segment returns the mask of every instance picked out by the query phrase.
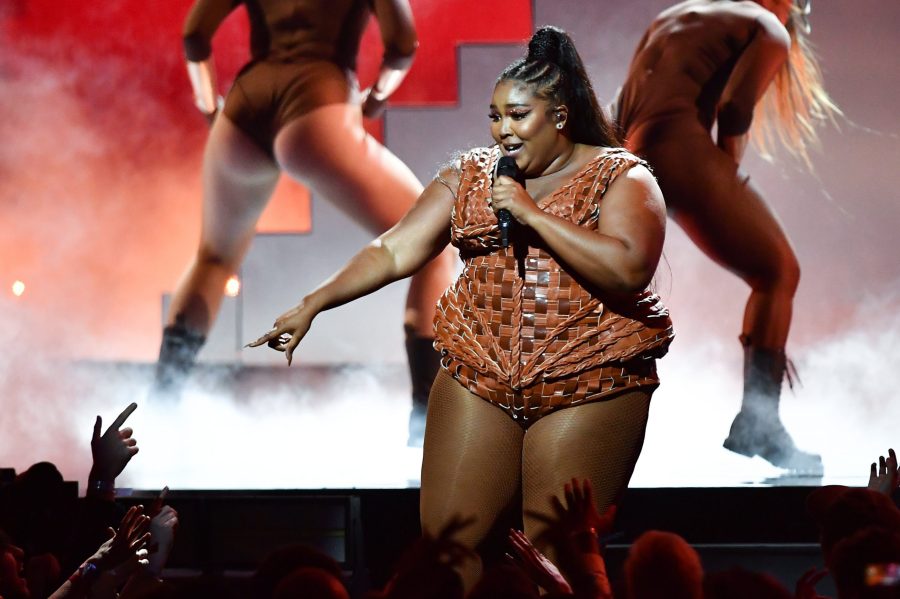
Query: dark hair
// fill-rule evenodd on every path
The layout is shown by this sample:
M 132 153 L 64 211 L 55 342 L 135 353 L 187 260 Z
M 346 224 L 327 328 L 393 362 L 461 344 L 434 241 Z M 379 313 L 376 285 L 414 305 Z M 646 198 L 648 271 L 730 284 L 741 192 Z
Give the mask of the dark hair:
M 530 39 L 526 56 L 509 65 L 500 75 L 497 81 L 517 81 L 534 87 L 535 95 L 556 105 L 565 104 L 569 110 L 569 128 L 573 142 L 597 146 L 620 146 L 618 138 L 599 105 L 580 56 L 577 51 L 572 40 L 566 32 L 554 26 L 544 26 L 537 30 Z

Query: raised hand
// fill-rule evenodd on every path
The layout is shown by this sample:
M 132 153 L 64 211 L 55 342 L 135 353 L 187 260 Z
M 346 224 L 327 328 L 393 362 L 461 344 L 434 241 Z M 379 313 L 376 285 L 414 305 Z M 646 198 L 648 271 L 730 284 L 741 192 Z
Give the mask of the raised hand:
M 270 348 L 284 352 L 289 366 L 291 364 L 293 352 L 308 331 L 315 313 L 303 303 L 301 303 L 277 318 L 271 330 L 254 341 L 247 344 L 247 347 L 257 347 L 266 343 Z
M 163 505 L 153 513 L 149 526 L 149 531 L 151 539 L 148 558 L 149 572 L 155 576 L 160 576 L 162 571 L 174 545 L 175 535 L 178 525 L 178 514 L 171 506 Z M 168 490 L 166 487 L 161 495 L 161 499 Z
M 448 584 L 448 574 L 463 564 L 466 560 L 475 559 L 476 553 L 455 540 L 456 534 L 474 523 L 474 519 L 463 519 L 455 516 L 435 537 L 425 533 L 405 554 L 398 565 L 395 576 L 389 582 L 381 596 L 393 599 L 413 599 L 429 595 L 428 590 L 439 590 L 443 584 Z
M 829 574 L 827 570 L 818 571 L 816 567 L 812 567 L 804 573 L 796 583 L 795 592 L 795 599 L 829 599 L 826 597 L 818 594 L 815 588 L 816 584 Z
M 900 471 L 896 454 L 891 447 L 888 451 L 888 457 L 879 456 L 879 464 L 871 463 L 869 482 L 867 486 L 870 489 L 881 493 L 890 496 L 897 487 L 900 486 Z
M 139 452 L 136 441 L 132 436 L 134 431 L 129 427 L 122 429 L 122 425 L 137 407 L 137 403 L 131 403 L 118 416 L 101 436 L 102 418 L 98 415 L 95 421 L 91 443 L 93 462 L 90 475 L 90 481 L 102 481 L 111 484 L 124 469 L 133 456 Z
M 565 484 L 564 489 L 565 506 L 555 495 L 552 499 L 552 503 L 555 514 L 553 518 L 542 518 L 550 527 L 549 534 L 563 538 L 587 532 L 595 536 L 601 536 L 609 534 L 613 528 L 617 506 L 611 505 L 603 515 L 599 513 L 594 502 L 592 486 L 588 478 L 581 482 L 574 478 L 570 482 Z
M 510 561 L 515 565 L 535 584 L 539 586 L 549 593 L 555 593 L 565 595 L 573 594 L 572 588 L 556 566 L 550 560 L 534 547 L 524 533 L 514 530 L 510 530 L 509 541 L 513 551 L 513 555 L 509 555 Z
M 140 563 L 147 565 L 146 557 L 147 553 L 146 546 L 150 539 L 149 527 L 151 518 L 143 514 L 143 506 L 132 506 L 126 513 L 117 530 L 109 528 L 110 538 L 102 544 L 88 562 L 95 564 L 100 571 L 109 571 L 133 559 L 138 559 Z

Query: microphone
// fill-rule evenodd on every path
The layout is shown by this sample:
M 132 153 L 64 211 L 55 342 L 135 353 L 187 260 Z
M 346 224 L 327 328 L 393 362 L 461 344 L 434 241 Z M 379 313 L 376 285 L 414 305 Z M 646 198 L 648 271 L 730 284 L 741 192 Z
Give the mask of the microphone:
M 520 184 L 524 186 L 525 180 L 523 175 L 518 168 L 515 159 L 510 156 L 501 156 L 497 164 L 496 177 L 505 176 L 510 177 Z M 501 239 L 502 247 L 506 248 L 509 247 L 509 236 L 513 223 L 513 219 L 511 213 L 506 209 L 500 209 L 497 213 L 498 224 L 501 234 Z

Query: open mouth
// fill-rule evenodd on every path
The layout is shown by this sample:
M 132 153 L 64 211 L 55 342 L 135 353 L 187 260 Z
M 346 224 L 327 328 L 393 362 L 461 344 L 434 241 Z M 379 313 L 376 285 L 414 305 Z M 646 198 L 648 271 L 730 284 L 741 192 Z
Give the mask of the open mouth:
M 504 143 L 503 147 L 507 155 L 516 155 L 523 146 L 523 143 Z

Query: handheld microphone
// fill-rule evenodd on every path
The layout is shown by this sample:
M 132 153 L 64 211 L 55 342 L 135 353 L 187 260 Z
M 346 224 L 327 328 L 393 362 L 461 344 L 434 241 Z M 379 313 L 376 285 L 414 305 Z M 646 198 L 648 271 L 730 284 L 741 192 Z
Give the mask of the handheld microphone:
M 518 168 L 515 159 L 510 156 L 501 156 L 497 164 L 496 177 L 505 176 L 512 178 L 521 185 L 525 183 L 524 177 Z M 506 248 L 509 247 L 509 235 L 513 225 L 513 219 L 511 213 L 505 209 L 500 209 L 497 213 L 498 224 L 501 234 L 501 239 L 502 247 Z

